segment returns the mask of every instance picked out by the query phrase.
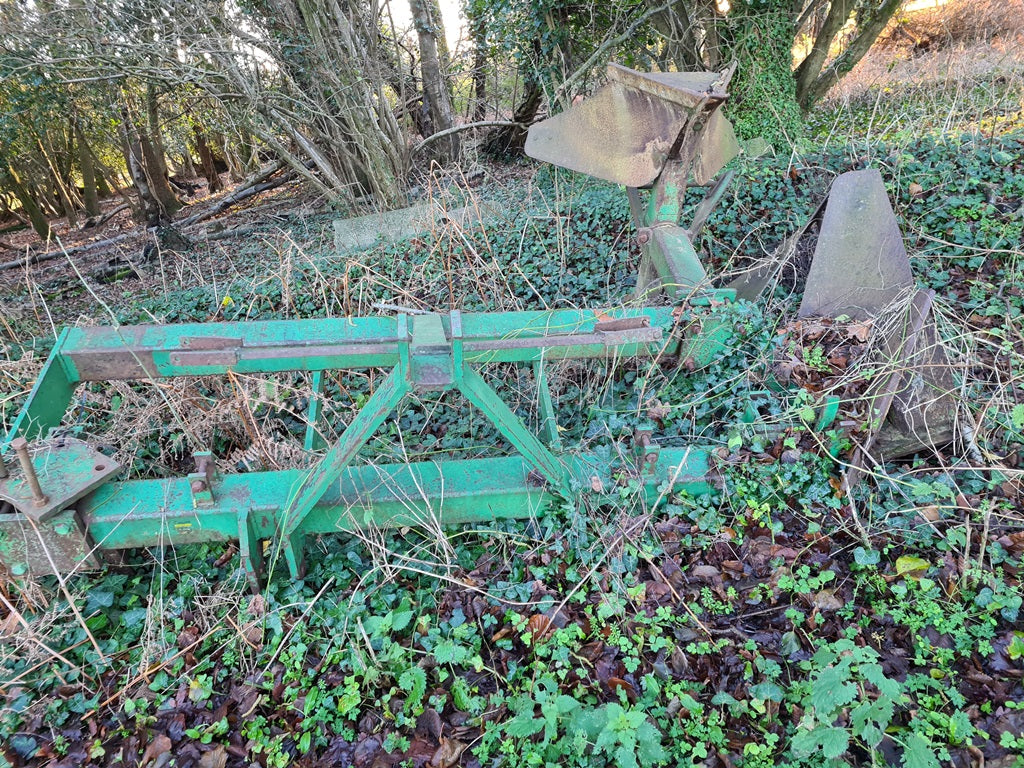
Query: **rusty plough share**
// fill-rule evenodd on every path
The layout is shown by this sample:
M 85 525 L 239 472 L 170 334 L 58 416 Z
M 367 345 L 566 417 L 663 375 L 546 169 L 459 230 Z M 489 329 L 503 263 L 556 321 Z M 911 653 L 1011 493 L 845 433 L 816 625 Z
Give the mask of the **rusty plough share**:
M 216 541 L 238 541 L 242 567 L 256 586 L 264 576 L 267 547 L 282 554 L 293 578 L 304 574 L 303 543 L 306 535 L 420 521 L 426 513 L 446 524 L 530 516 L 554 498 L 614 491 L 613 474 L 626 470 L 639 481 L 650 504 L 672 489 L 709 493 L 712 446 L 661 447 L 640 429 L 624 466 L 610 467 L 596 455 L 562 450 L 546 376 L 546 363 L 566 359 L 674 357 L 700 367 L 730 345 L 731 327 L 711 313 L 687 325 L 680 309 L 707 307 L 755 293 L 756 279 L 735 287 L 713 288 L 691 242 L 730 180 L 728 173 L 711 188 L 688 229 L 680 226 L 681 196 L 689 177 L 707 184 L 738 150 L 730 125 L 719 112 L 731 72 L 643 74 L 612 65 L 607 83 L 589 99 L 531 128 L 526 150 L 534 157 L 627 186 L 644 255 L 639 282 L 640 294 L 667 293 L 671 306 L 467 314 L 459 313 L 287 321 L 65 329 L 0 451 L 0 558 L 16 578 L 97 566 L 103 550 Z M 117 463 L 82 441 L 52 436 L 81 382 L 304 371 L 313 373 L 314 396 L 309 404 L 307 449 L 314 445 L 324 371 L 370 368 L 390 369 L 337 441 L 311 469 L 220 475 L 209 452 L 197 453 L 194 473 L 167 479 L 119 481 Z M 909 264 L 877 171 L 841 176 L 828 203 L 801 313 L 870 316 L 912 285 Z M 929 293 L 918 292 L 910 302 L 905 324 L 884 346 L 900 365 L 872 391 L 872 416 L 894 428 L 871 431 L 877 442 L 905 452 L 949 438 L 951 408 L 938 392 L 949 372 L 935 352 Z M 509 457 L 377 465 L 353 462 L 360 450 L 405 397 L 417 392 L 459 390 L 519 452 Z M 477 370 L 491 362 L 533 366 L 541 428 L 535 435 Z M 835 398 L 822 404 L 819 430 L 836 418 Z M 646 207 L 638 190 L 651 188 Z

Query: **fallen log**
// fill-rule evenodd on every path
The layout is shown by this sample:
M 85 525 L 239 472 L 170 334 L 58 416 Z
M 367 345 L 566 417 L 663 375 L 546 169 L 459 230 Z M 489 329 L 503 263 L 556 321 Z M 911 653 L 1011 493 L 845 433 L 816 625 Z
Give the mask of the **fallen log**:
M 101 216 L 88 218 L 81 229 L 94 228 L 100 228 L 109 220 L 118 213 L 131 207 L 127 202 L 117 206 Z
M 188 217 L 175 224 L 180 227 L 187 227 L 213 217 L 234 205 L 261 193 L 277 187 L 294 178 L 294 172 L 287 172 L 274 179 L 269 178 L 284 167 L 284 162 L 278 162 L 262 170 L 245 182 L 241 186 L 206 210 Z
M 131 232 L 122 234 L 103 240 L 84 244 L 67 249 L 61 248 L 57 250 L 48 252 L 31 254 L 26 257 L 12 261 L 0 263 L 0 271 L 17 268 L 21 268 L 61 257 L 65 255 L 69 256 L 81 255 L 103 247 L 118 244 L 143 233 Z

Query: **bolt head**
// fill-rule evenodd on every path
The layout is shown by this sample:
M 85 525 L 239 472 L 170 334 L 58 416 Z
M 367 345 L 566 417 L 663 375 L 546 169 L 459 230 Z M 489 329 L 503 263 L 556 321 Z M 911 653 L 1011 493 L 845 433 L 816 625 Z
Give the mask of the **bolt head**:
M 206 482 L 200 479 L 196 479 L 192 481 L 190 486 L 192 491 L 193 492 L 197 493 L 205 491 L 207 489 Z
M 10 444 L 11 448 L 16 451 L 22 451 L 28 447 L 28 441 L 23 437 L 19 436 L 11 441 Z

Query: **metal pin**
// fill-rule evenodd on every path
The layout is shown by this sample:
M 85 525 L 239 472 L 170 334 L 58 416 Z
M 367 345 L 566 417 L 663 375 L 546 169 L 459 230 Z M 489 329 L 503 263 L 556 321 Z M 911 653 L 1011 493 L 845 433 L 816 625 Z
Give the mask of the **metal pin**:
M 11 441 L 10 445 L 17 455 L 24 475 L 32 494 L 34 505 L 38 507 L 43 507 L 50 501 L 43 492 L 30 457 L 28 447 L 28 441 L 21 436 Z

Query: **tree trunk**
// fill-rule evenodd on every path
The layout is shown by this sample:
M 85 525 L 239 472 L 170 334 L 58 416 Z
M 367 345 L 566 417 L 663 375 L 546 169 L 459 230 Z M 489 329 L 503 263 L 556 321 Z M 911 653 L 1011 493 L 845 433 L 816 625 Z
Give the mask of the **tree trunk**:
M 806 111 L 810 106 L 805 100 L 809 94 L 810 87 L 820 74 L 834 39 L 845 24 L 853 10 L 856 0 L 832 0 L 827 13 L 816 34 L 810 51 L 794 72 L 796 82 L 797 96 L 802 108 Z
M 152 157 L 148 158 L 147 167 L 151 176 L 156 174 L 165 179 L 170 175 L 166 162 L 166 151 L 163 143 L 157 94 L 154 85 L 148 84 L 146 91 L 146 111 L 148 131 L 143 133 L 148 139 L 152 149 Z M 149 165 L 150 161 L 154 165 Z
M 74 130 L 77 142 L 79 162 L 83 183 L 83 198 L 86 215 L 90 217 L 98 216 L 100 211 L 96 172 L 93 160 L 93 155 L 88 145 L 80 124 L 76 119 L 74 125 Z
M 513 116 L 513 121 L 521 125 L 503 126 L 495 129 L 487 138 L 483 146 L 483 151 L 487 154 L 497 157 L 509 156 L 520 151 L 525 143 L 527 131 L 526 126 L 534 120 L 542 102 L 543 94 L 541 87 L 537 81 L 531 78 L 526 80 L 526 90 L 523 98 L 515 110 Z
M 170 224 L 170 217 L 162 207 L 150 185 L 150 176 L 146 173 L 144 150 L 141 140 L 141 134 L 133 124 L 125 111 L 122 124 L 124 135 L 126 161 L 131 177 L 139 198 L 140 212 L 147 227 L 155 227 L 166 226 Z
M 140 130 L 138 136 L 143 166 L 151 192 L 156 198 L 166 220 L 170 221 L 175 213 L 181 208 L 181 204 L 170 185 L 166 173 L 161 171 L 166 165 L 160 153 L 154 145 L 150 137 L 144 132 Z
M 486 23 L 483 13 L 472 2 L 465 5 L 470 35 L 473 43 L 473 51 L 472 76 L 474 91 L 472 118 L 477 122 L 483 121 L 486 117 L 487 106 L 486 102 L 488 49 L 486 35 Z
M 697 34 L 698 30 L 696 16 L 692 15 L 685 2 L 678 0 L 667 6 L 655 0 L 647 0 L 648 7 L 658 8 L 651 18 L 652 25 L 665 40 L 666 51 L 679 71 L 687 71 L 702 70 L 704 66 L 700 53 Z
M 810 82 L 798 94 L 799 102 L 806 111 L 823 97 L 828 91 L 833 86 L 861 60 L 871 47 L 902 3 L 902 0 L 881 0 L 877 6 L 873 5 L 864 13 L 864 19 L 860 22 L 856 36 L 844 52 L 839 55 L 823 72 Z
M 186 144 L 181 157 L 180 169 L 178 175 L 181 179 L 188 180 L 195 180 L 198 176 L 198 172 L 190 149 Z
M 37 137 L 37 146 L 49 172 L 53 194 L 60 206 L 60 210 L 66 219 L 70 227 L 75 227 L 78 222 L 76 207 L 72 198 L 72 194 L 50 155 L 46 150 L 42 140 Z
M 8 164 L 3 178 L 4 186 L 9 188 L 21 204 L 23 211 L 29 219 L 33 229 L 42 240 L 47 241 L 51 236 L 49 221 L 13 166 Z
M 200 159 L 203 175 L 207 179 L 209 192 L 214 193 L 224 188 L 216 168 L 215 159 L 206 137 L 202 130 L 198 126 L 194 126 L 193 130 L 196 148 Z
M 444 30 L 440 13 L 436 0 L 410 0 L 410 7 L 419 42 L 423 97 L 428 115 L 428 135 L 447 130 L 455 126 L 455 118 L 450 89 L 446 76 L 446 63 L 442 59 L 442 54 L 446 49 L 444 42 Z M 453 133 L 433 144 L 435 155 L 441 162 L 457 160 L 460 150 L 458 133 Z

